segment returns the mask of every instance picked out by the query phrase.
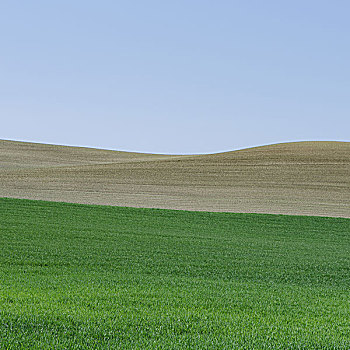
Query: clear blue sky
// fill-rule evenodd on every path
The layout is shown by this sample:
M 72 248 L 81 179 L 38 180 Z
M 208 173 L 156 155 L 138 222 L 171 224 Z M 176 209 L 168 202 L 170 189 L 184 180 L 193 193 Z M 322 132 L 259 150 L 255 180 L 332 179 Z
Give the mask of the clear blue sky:
M 149 1 L 91 1 L 85 0 L 5 1 L 0 2 L 0 138 L 137 151 L 168 153 L 200 153 L 230 150 L 251 146 L 278 142 L 304 140 L 350 140 L 350 1 L 295 0 L 291 1 L 209 1 L 203 0 Z

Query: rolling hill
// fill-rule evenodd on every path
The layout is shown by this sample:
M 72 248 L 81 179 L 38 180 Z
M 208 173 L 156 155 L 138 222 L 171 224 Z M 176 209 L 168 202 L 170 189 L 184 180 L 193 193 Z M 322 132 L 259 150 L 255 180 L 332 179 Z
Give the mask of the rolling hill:
M 209 211 L 266 213 L 350 217 L 350 142 L 301 142 L 277 144 L 222 153 L 203 155 L 162 155 L 122 152 L 77 147 L 59 146 L 1 140 L 0 145 L 0 197 L 7 197 L 94 204 L 103 204 L 121 206 L 177 209 Z

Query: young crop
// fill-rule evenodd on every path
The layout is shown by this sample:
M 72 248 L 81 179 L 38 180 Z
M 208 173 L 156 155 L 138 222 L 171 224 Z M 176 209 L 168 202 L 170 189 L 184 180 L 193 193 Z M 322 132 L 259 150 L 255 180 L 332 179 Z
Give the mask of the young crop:
M 350 349 L 350 344 L 350 220 L 337 218 L 194 212 L 83 205 L 11 199 L 2 198 L 0 204 L 0 349 L 261 349 Z

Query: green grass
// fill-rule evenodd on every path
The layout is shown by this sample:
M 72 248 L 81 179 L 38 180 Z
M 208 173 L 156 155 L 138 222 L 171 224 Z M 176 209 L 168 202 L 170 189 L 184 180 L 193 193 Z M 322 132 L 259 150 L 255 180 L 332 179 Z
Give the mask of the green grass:
M 110 348 L 131 349 L 350 349 L 350 219 L 249 214 L 212 213 L 79 205 L 26 200 L 0 199 L 0 349 L 106 349 Z

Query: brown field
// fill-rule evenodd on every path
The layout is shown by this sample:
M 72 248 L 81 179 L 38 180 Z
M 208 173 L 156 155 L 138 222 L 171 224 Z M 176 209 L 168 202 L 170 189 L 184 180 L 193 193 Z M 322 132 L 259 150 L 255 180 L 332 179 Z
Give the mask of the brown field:
M 145 154 L 113 151 L 85 148 L 49 145 L 0 140 L 0 197 L 9 197 L 109 205 L 215 211 L 293 214 L 350 217 L 350 142 L 303 142 L 278 144 L 210 155 L 174 156 Z

